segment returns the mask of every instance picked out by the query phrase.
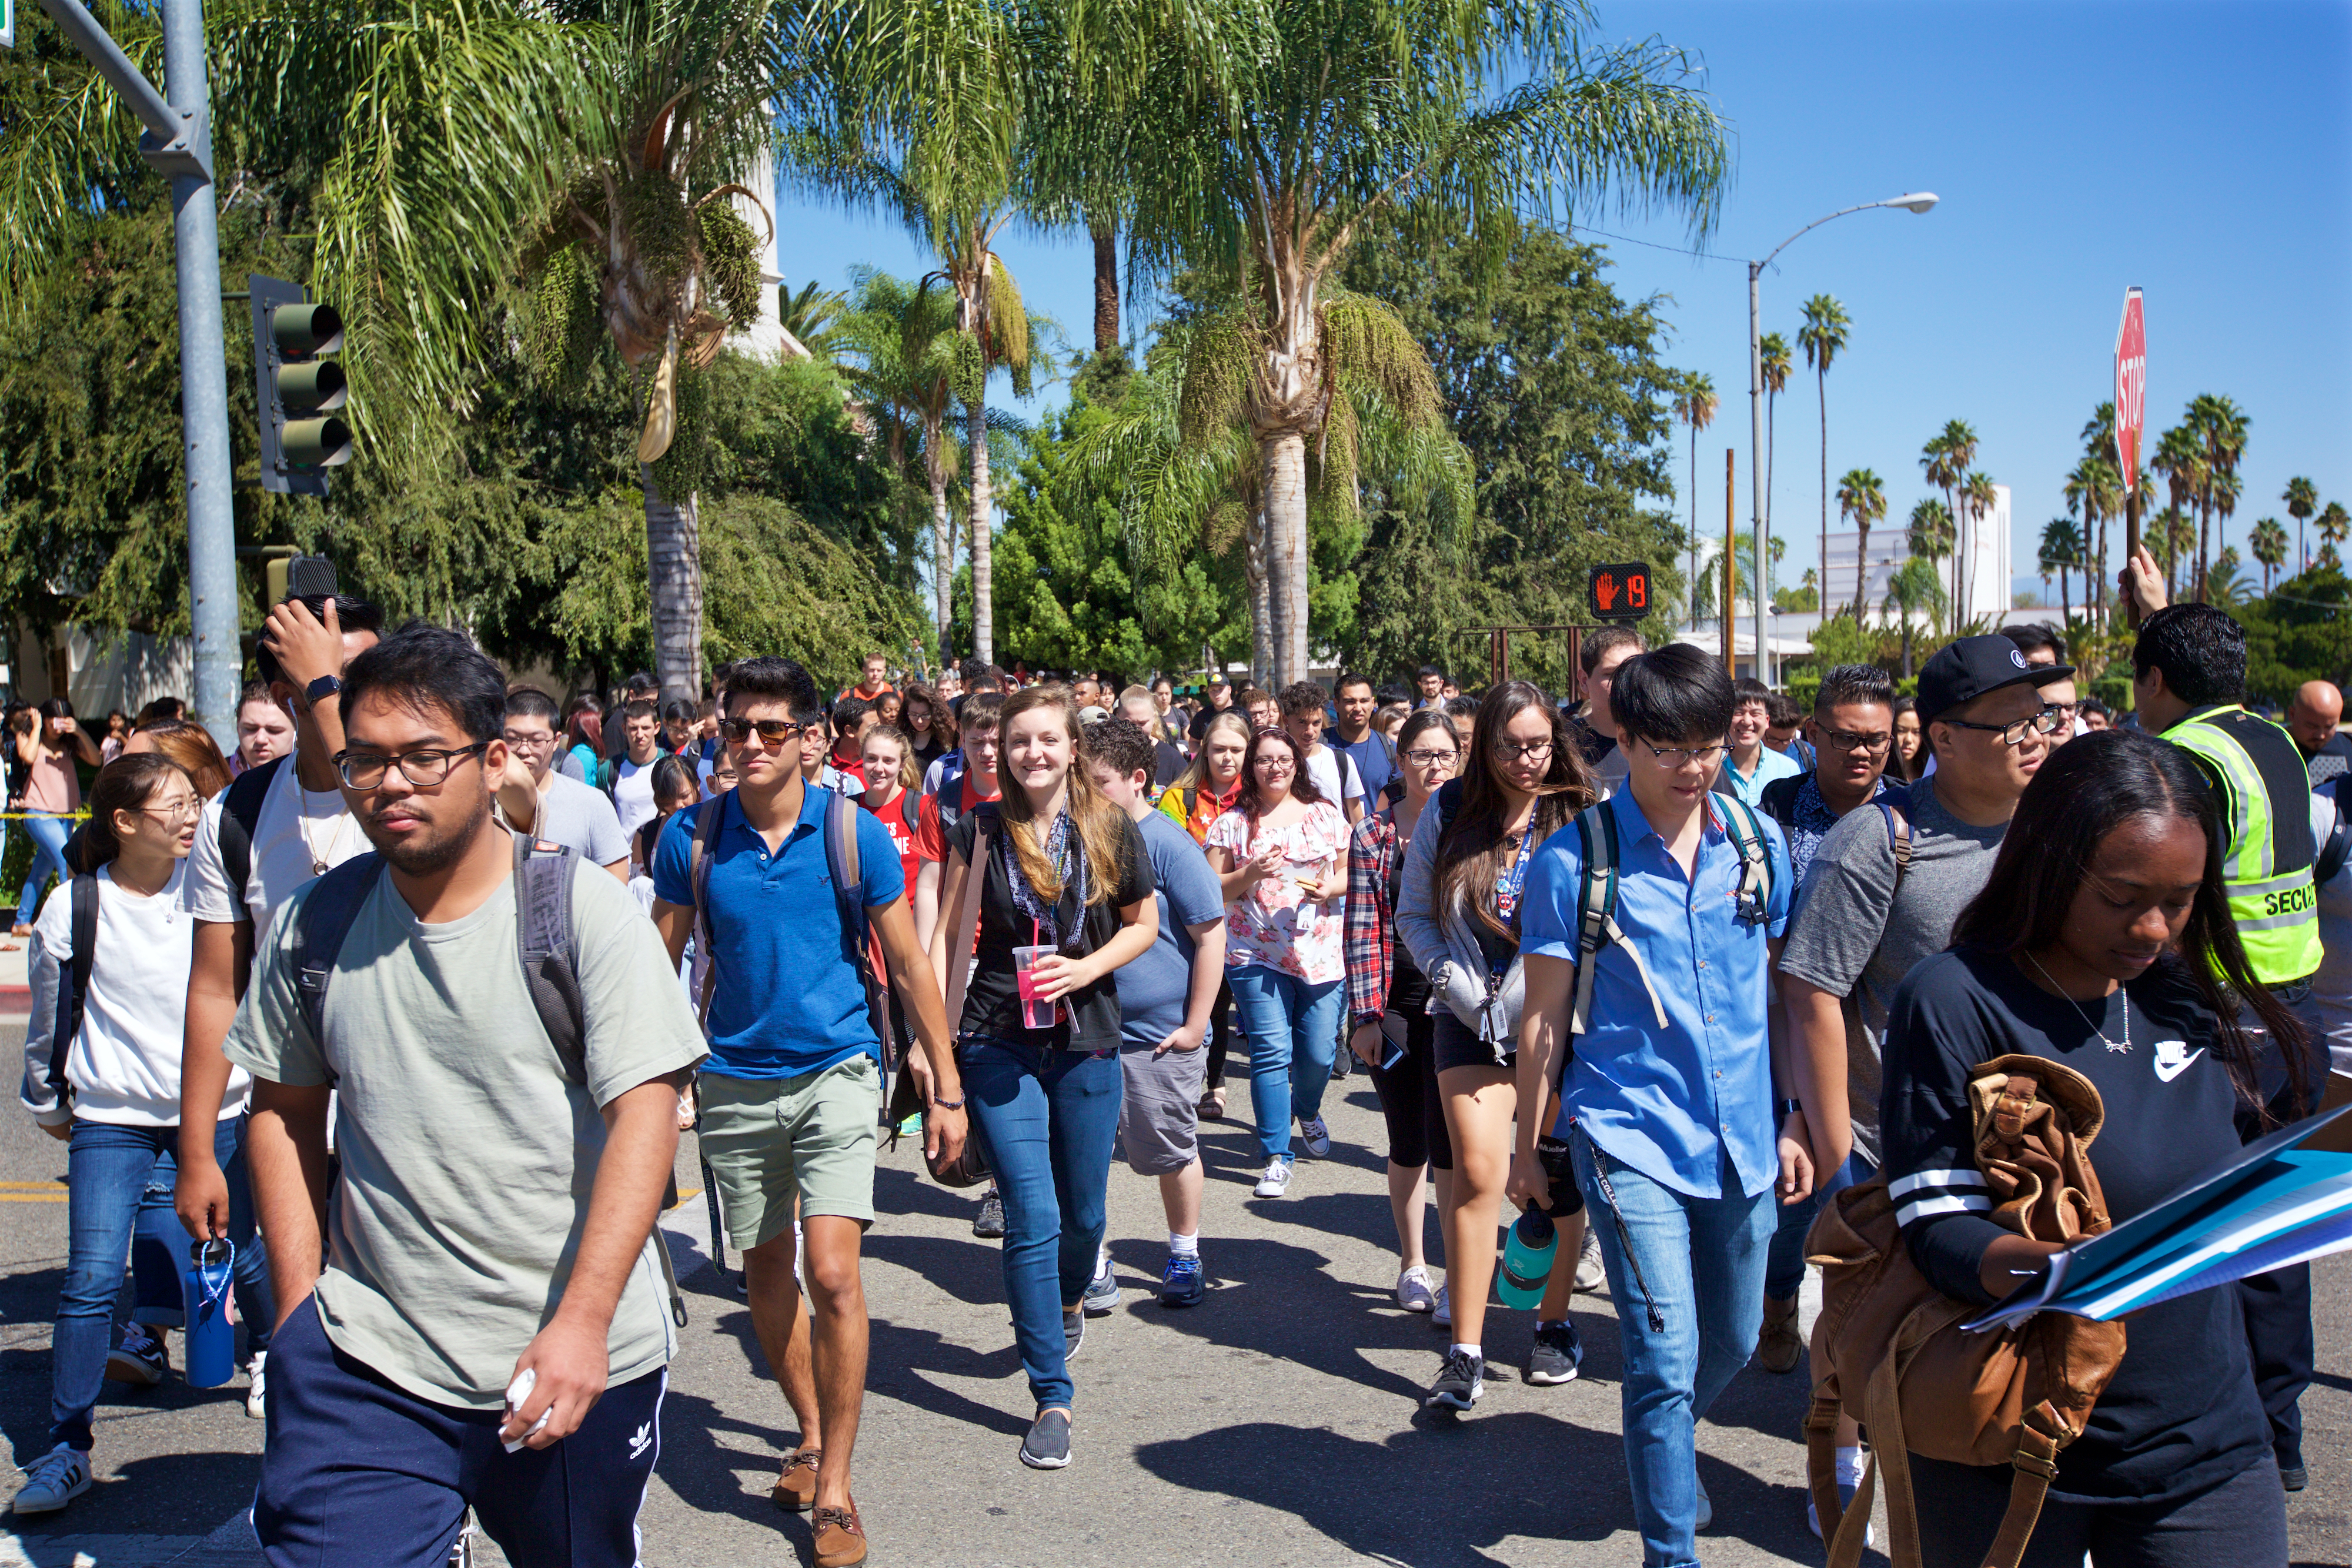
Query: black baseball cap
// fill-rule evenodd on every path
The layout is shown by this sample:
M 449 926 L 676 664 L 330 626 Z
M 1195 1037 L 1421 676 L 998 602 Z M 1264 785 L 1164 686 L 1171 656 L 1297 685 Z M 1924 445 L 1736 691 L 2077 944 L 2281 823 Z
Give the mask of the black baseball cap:
M 1923 727 L 1989 692 L 2021 684 L 2041 686 L 2073 675 L 2075 666 L 2064 664 L 2051 665 L 2028 664 L 2022 651 L 2005 635 L 1991 634 L 1959 638 L 1930 657 L 1919 675 L 1916 703 L 1917 715 Z

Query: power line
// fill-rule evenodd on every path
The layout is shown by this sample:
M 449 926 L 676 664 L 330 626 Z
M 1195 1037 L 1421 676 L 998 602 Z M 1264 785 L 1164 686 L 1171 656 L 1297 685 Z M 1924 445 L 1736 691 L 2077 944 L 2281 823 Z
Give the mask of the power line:
M 1584 225 L 1574 225 L 1577 235 L 1596 236 L 1690 256 L 1704 259 L 1746 264 L 1744 258 L 1724 256 L 1618 235 Z

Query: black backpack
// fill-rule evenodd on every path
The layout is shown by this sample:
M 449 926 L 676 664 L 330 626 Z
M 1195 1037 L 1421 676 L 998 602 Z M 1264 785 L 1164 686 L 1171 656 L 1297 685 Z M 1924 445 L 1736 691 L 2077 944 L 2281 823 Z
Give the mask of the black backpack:
M 72 953 L 67 964 L 61 967 L 47 1082 L 63 1103 L 70 1103 L 70 1090 L 66 1071 L 70 1051 L 81 1027 L 93 965 L 98 920 L 98 887 L 94 873 L 74 873 L 69 882 Z
M 232 889 L 234 905 L 243 911 L 250 875 L 253 835 L 266 798 L 278 771 L 287 765 L 293 754 L 289 753 L 237 776 L 224 794 L 217 839 L 224 872 Z

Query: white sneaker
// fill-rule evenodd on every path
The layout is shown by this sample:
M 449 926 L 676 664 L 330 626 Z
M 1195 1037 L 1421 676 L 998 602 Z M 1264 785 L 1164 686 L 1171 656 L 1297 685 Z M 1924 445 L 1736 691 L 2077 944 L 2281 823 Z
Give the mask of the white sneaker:
M 1277 1157 L 1269 1161 L 1254 1189 L 1254 1196 L 1260 1197 L 1279 1197 L 1286 1195 L 1293 1176 L 1295 1167 L 1291 1161 Z
M 247 1369 L 249 1380 L 246 1399 L 246 1410 L 249 1418 L 266 1419 L 266 1367 L 267 1352 L 256 1352 L 251 1358 Z
M 61 1443 L 25 1469 L 26 1481 L 14 1499 L 14 1511 L 18 1516 L 60 1511 L 92 1486 L 92 1477 L 89 1454 Z
M 1330 1139 L 1327 1124 L 1319 1117 L 1301 1119 L 1298 1124 L 1301 1144 L 1309 1155 L 1319 1158 L 1328 1156 L 1330 1146 Z
M 1450 1304 L 1450 1284 L 1441 1284 L 1436 1291 L 1432 1316 L 1433 1324 L 1440 1327 L 1451 1326 L 1453 1320 Z
M 1409 1312 L 1421 1313 L 1433 1312 L 1435 1301 L 1426 1267 L 1415 1264 L 1402 1270 L 1397 1281 L 1394 1293 L 1400 1308 Z
M 1711 1528 L 1713 1518 L 1711 1501 L 1702 1481 L 1696 1481 L 1696 1509 L 1694 1526 L 1695 1532 L 1704 1532 Z
M 1606 1290 L 1605 1268 L 1596 1233 L 1589 1224 L 1585 1230 L 1574 1281 L 1574 1290 L 1587 1293 L 1601 1293 Z

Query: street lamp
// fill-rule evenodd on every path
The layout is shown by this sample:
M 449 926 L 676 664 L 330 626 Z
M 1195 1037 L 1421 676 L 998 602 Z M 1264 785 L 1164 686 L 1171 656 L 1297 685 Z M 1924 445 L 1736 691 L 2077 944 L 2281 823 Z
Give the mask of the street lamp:
M 1766 501 L 1762 490 L 1761 450 L 1763 442 L 1759 281 L 1762 271 L 1793 241 L 1832 219 L 1864 210 L 1895 208 L 1924 214 L 1938 203 L 1934 193 L 1916 192 L 1836 211 L 1798 230 L 1760 261 L 1748 262 L 1751 425 L 1751 540 L 1754 553 L 1751 585 L 1756 676 L 1770 685 L 1771 672 L 1766 649 L 1765 606 L 1768 596 Z M 1826 572 L 1820 586 L 1822 612 L 1826 615 Z

